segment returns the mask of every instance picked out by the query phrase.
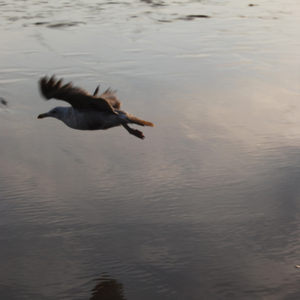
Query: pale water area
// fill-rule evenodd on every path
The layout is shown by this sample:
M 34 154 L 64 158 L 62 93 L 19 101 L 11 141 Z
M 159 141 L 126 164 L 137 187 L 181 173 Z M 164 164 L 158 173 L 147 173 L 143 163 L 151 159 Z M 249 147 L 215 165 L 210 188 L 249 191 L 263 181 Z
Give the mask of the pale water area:
M 97 299 L 158 300 L 241 299 L 300 299 L 300 233 L 300 5 L 298 0 L 245 0 L 162 1 L 158 0 L 130 1 L 32 1 L 5 1 L 0 1 L 0 98 L 0 135 L 0 300 Z M 143 129 L 146 139 L 142 141 L 129 134 L 121 127 L 105 131 L 85 132 L 73 130 L 54 119 L 37 120 L 37 115 L 63 103 L 53 100 L 45 102 L 39 94 L 37 82 L 41 76 L 54 74 L 92 92 L 100 82 L 102 90 L 110 86 L 117 89 L 124 109 L 154 123 L 156 127 Z

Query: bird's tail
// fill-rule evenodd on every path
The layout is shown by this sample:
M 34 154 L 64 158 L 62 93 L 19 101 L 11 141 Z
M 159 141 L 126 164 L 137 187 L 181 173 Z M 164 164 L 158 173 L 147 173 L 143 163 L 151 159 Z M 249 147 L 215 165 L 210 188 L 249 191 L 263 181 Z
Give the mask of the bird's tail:
M 141 126 L 148 126 L 153 127 L 154 125 L 153 123 L 140 119 L 135 116 L 131 115 L 127 115 L 127 117 L 131 124 L 132 123 L 137 124 Z

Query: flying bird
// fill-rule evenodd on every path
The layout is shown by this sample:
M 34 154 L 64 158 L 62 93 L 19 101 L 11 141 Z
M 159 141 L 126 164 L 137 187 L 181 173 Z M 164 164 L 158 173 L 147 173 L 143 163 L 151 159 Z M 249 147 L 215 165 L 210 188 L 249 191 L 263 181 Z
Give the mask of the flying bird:
M 56 107 L 46 113 L 41 114 L 37 117 L 40 119 L 47 117 L 52 117 L 60 120 L 68 126 L 74 129 L 83 130 L 103 130 L 122 125 L 130 134 L 144 140 L 144 133 L 138 130 L 132 128 L 127 124 L 136 124 L 142 126 L 154 126 L 152 122 L 145 121 L 120 109 L 122 105 L 116 95 L 116 91 L 109 88 L 99 96 L 97 96 L 99 89 L 99 85 L 95 90 L 93 94 L 90 94 L 86 91 L 80 88 L 73 86 L 72 83 L 63 84 L 63 79 L 57 80 L 54 75 L 51 78 L 43 77 L 39 80 L 39 85 L 42 96 L 47 100 L 54 98 L 68 103 L 72 106 L 64 107 Z

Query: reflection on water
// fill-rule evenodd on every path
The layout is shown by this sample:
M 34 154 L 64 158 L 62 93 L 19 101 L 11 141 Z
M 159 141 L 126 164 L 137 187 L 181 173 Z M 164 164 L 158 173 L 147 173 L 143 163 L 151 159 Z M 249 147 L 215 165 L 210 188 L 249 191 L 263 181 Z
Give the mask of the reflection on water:
M 116 280 L 112 278 L 109 276 L 102 276 L 100 279 L 96 280 L 97 282 L 96 286 L 92 289 L 92 295 L 90 299 L 91 300 L 125 300 L 125 298 L 123 294 L 123 285 Z
M 14 300 L 33 299 L 97 299 L 112 294 L 121 299 L 165 300 L 172 299 L 299 299 L 299 262 L 300 129 L 299 48 L 300 12 L 297 0 L 280 1 L 267 0 L 250 3 L 236 0 L 210 1 L 66 1 L 45 2 L 27 1 L 0 1 L 1 42 L 0 47 L 0 96 L 6 103 L 0 102 L 0 298 Z M 81 132 L 72 130 L 55 121 L 38 122 L 35 117 L 39 112 L 55 106 L 55 101 L 44 102 L 38 92 L 37 81 L 41 76 L 54 73 L 91 91 L 100 83 L 102 88 L 116 87 L 128 110 L 158 124 L 153 130 L 144 129 L 148 139 L 142 141 L 129 137 L 120 127 L 105 132 Z M 98 278 L 104 271 L 112 276 Z

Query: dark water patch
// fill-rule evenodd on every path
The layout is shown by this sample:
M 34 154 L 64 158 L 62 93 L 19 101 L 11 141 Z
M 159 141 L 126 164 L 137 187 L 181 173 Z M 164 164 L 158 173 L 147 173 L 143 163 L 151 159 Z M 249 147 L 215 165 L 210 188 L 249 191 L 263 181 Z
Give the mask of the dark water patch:
M 158 19 L 157 21 L 161 23 L 170 23 L 177 20 L 191 21 L 197 19 L 202 19 L 200 18 L 206 19 L 211 18 L 211 16 L 203 14 L 190 14 L 185 16 L 179 17 L 172 19 Z M 175 13 L 174 15 L 176 15 Z
M 8 105 L 8 101 L 1 97 L 0 98 L 0 104 L 3 106 L 7 106 Z
M 108 5 L 119 5 L 124 4 L 124 3 L 116 1 L 109 1 L 103 4 Z
M 96 281 L 96 285 L 95 286 L 91 291 L 91 295 L 90 300 L 110 299 L 113 300 L 125 300 L 123 289 L 123 285 L 115 279 L 106 274 L 101 276 L 99 279 L 95 280 Z
M 173 21 L 171 20 L 164 19 L 161 19 L 157 20 L 158 22 L 163 23 L 170 23 Z
M 70 27 L 76 26 L 80 24 L 86 24 L 83 22 L 78 22 L 75 21 L 71 22 L 65 22 L 55 23 L 47 25 L 48 28 L 55 28 Z
M 40 21 L 38 22 L 32 23 L 37 26 L 45 26 L 49 28 L 57 28 L 72 27 L 77 26 L 81 24 L 86 24 L 85 22 L 79 21 L 60 22 L 55 22 L 55 23 L 44 21 Z
M 36 22 L 33 24 L 37 26 L 46 25 L 50 23 L 48 22 L 42 21 L 44 22 Z
M 165 6 L 167 5 L 162 1 L 145 0 L 144 0 L 142 0 L 140 1 L 148 4 L 152 6 L 152 7 Z
M 209 15 L 201 14 L 190 14 L 192 15 L 187 15 L 178 19 L 183 20 L 193 20 L 199 18 L 210 18 L 210 16 Z

